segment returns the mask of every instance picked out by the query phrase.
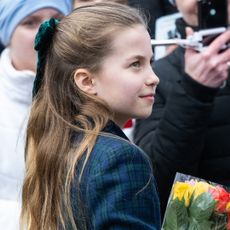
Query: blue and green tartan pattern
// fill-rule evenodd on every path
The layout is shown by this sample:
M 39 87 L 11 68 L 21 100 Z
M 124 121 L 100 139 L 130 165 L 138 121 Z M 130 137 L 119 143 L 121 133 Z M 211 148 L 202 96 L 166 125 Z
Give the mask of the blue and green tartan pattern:
M 81 182 L 81 188 L 80 195 L 85 211 L 87 223 L 87 229 L 105 230 L 128 229 L 136 230 L 145 229 L 160 229 L 160 206 L 156 186 L 151 167 L 148 157 L 136 146 L 127 141 L 111 137 L 99 136 L 97 140 L 96 144 L 86 165 Z M 73 206 L 73 210 L 78 211 L 78 206 L 77 197 L 73 196 L 77 194 L 77 188 L 73 186 L 71 196 Z M 80 217 L 76 214 L 76 218 Z

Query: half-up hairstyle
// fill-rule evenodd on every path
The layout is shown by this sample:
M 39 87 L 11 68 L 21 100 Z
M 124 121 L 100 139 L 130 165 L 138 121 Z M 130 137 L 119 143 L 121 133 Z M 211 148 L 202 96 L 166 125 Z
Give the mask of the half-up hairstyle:
M 70 199 L 70 189 L 74 174 L 80 160 L 84 154 L 85 164 L 93 148 L 97 137 L 110 119 L 113 119 L 113 115 L 106 103 L 94 95 L 89 95 L 78 88 L 74 81 L 74 74 L 77 69 L 81 68 L 85 68 L 92 73 L 97 73 L 100 69 L 102 61 L 113 51 L 111 44 L 115 35 L 123 30 L 140 24 L 146 27 L 146 24 L 142 17 L 137 10 L 121 4 L 111 3 L 99 3 L 94 5 L 82 7 L 76 9 L 57 24 L 45 56 L 45 61 L 44 76 L 34 99 L 29 119 L 27 133 L 26 156 L 26 175 L 23 187 L 23 197 L 21 219 L 21 228 L 32 230 L 78 229 L 74 220 Z M 75 140 L 77 135 L 78 142 Z

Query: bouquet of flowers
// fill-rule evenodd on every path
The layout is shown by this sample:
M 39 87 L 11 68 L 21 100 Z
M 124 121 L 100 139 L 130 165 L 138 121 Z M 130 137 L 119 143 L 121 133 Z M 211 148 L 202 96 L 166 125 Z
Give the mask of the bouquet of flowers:
M 177 173 L 166 210 L 164 219 L 162 227 L 162 230 L 226 230 L 230 230 L 230 193 L 223 186 L 190 176 L 178 173 Z

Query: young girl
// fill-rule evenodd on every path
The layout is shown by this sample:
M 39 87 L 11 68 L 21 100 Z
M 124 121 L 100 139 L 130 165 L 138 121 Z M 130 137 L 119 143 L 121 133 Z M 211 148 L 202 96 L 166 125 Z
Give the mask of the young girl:
M 160 229 L 159 200 L 151 167 L 147 155 L 129 141 L 121 130 L 128 118 L 145 118 L 151 113 L 156 87 L 159 82 L 151 67 L 152 53 L 150 37 L 146 29 L 146 24 L 137 11 L 125 5 L 113 3 L 99 3 L 94 5 L 77 8 L 60 22 L 51 19 L 42 25 L 36 39 L 35 47 L 40 57 L 34 93 L 36 94 L 30 116 L 27 134 L 27 171 L 23 189 L 23 204 L 21 218 L 21 226 L 30 229 L 133 229 Z

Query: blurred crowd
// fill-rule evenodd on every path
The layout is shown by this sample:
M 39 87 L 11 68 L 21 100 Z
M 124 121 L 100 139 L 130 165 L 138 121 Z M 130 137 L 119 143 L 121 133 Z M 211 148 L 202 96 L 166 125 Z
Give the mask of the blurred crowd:
M 227 29 L 200 52 L 190 47 L 175 46 L 165 47 L 158 59 L 156 47 L 152 47 L 152 56 L 148 62 L 152 67 L 148 74 L 156 76 L 149 85 L 156 87 L 150 96 L 153 104 L 153 108 L 149 116 L 144 117 L 135 111 L 135 117 L 127 108 L 128 120 L 119 128 L 129 137 L 126 141 L 137 146 L 146 153 L 152 169 L 151 174 L 154 179 L 153 186 L 145 191 L 146 195 L 154 195 L 153 209 L 155 225 L 150 225 L 144 217 L 143 218 L 145 229 L 160 229 L 176 172 L 184 173 L 225 185 L 230 187 L 230 144 L 229 140 L 230 130 L 230 82 L 229 78 L 230 58 L 230 49 L 222 49 L 230 40 L 230 33 Z M 61 22 L 64 17 L 79 8 L 101 2 L 114 2 L 129 7 L 133 7 L 142 13 L 147 21 L 147 29 L 151 39 L 159 39 L 186 38 L 199 31 L 197 5 L 197 0 L 74 0 L 48 0 L 44 1 L 24 0 L 0 0 L 0 7 L 0 131 L 0 229 L 19 229 L 19 222 L 22 203 L 22 188 L 25 177 L 31 175 L 30 167 L 25 162 L 25 152 L 30 151 L 29 133 L 31 122 L 30 111 L 36 111 L 32 105 L 43 97 L 39 94 L 33 99 L 32 93 L 38 73 L 38 67 L 41 61 L 38 57 L 41 53 L 36 53 L 34 46 L 35 38 L 41 24 L 52 17 Z M 134 64 L 136 73 L 148 75 L 144 71 L 144 57 L 136 57 Z M 139 217 L 137 213 L 127 211 L 127 216 L 132 215 L 134 219 Z M 152 210 L 144 206 L 143 215 Z M 127 97 L 131 95 L 133 88 L 127 89 Z M 142 180 L 136 175 L 132 175 L 132 180 Z M 116 177 L 111 166 L 111 177 Z M 129 229 L 124 223 L 124 228 L 120 227 L 115 229 Z M 109 196 L 112 200 L 115 195 L 111 192 Z M 96 164 L 104 164 L 99 158 Z M 116 222 L 116 216 L 108 220 Z M 29 159 L 34 168 L 36 163 Z M 228 9 L 230 12 L 230 0 L 228 0 Z M 79 128 L 84 130 L 84 122 Z M 23 206 L 23 210 L 29 210 L 28 207 Z M 42 79 L 38 84 L 45 84 Z M 99 229 L 110 229 L 103 226 Z M 74 75 L 76 83 L 78 75 Z M 86 77 L 82 84 L 87 83 Z M 69 66 L 74 64 L 69 60 Z M 42 127 L 45 131 L 46 123 Z M 33 140 L 32 144 L 39 143 Z M 26 180 L 29 185 L 32 181 Z M 73 221 L 68 219 L 60 221 Z M 125 201 L 125 196 L 120 199 Z M 111 71 L 117 71 L 111 67 Z M 45 85 L 41 92 L 45 91 Z M 97 192 L 103 193 L 103 189 Z M 74 210 L 78 205 L 74 204 Z M 80 217 L 85 213 L 79 213 Z M 70 161 L 76 159 L 72 157 Z M 38 174 L 43 172 L 38 170 Z

